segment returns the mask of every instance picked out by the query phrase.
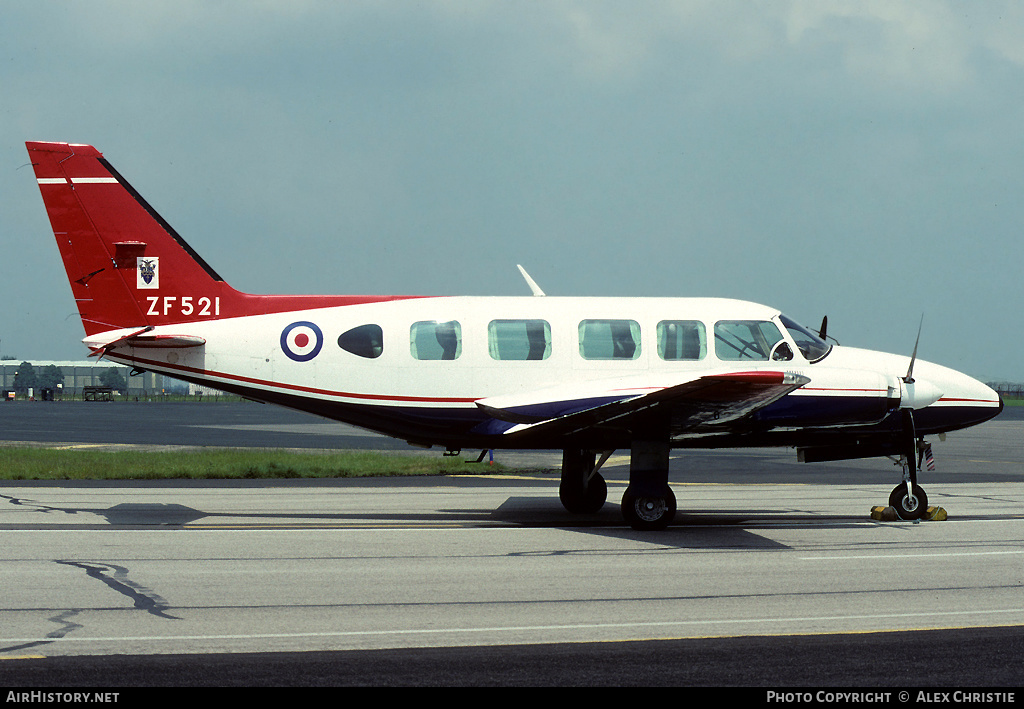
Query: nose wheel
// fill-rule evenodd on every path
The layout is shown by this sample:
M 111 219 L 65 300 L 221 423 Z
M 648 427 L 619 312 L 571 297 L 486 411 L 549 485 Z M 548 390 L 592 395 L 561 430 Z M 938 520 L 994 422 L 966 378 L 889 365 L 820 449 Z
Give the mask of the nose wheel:
M 893 508 L 900 519 L 905 520 L 912 520 L 921 519 L 925 514 L 928 504 L 928 498 L 923 488 L 917 485 L 909 485 L 907 481 L 894 488 L 889 497 L 889 506 Z

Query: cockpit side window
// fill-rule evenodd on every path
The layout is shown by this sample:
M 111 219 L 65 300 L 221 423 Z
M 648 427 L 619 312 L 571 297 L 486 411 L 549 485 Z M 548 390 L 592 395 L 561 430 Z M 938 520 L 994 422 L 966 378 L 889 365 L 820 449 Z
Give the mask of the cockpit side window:
M 770 321 L 738 320 L 724 320 L 716 323 L 714 328 L 715 336 L 715 350 L 718 358 L 727 361 L 767 361 L 771 355 L 773 348 L 783 337 L 777 326 Z
M 822 359 L 830 352 L 831 346 L 820 337 L 783 314 L 780 319 L 793 339 L 804 358 L 813 363 Z

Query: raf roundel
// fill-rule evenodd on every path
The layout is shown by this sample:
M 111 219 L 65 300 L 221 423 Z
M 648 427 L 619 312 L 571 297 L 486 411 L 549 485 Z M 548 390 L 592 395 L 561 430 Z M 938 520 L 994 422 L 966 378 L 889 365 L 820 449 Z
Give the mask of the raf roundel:
M 311 361 L 320 351 L 323 344 L 323 334 L 316 324 L 306 321 L 299 321 L 291 324 L 284 329 L 281 335 L 280 342 L 282 350 L 290 359 L 300 362 Z

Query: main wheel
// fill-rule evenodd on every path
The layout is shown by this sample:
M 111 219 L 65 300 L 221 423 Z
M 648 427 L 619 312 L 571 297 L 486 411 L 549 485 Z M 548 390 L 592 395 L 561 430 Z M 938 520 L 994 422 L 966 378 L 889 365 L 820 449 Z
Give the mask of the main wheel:
M 920 519 L 925 515 L 928 504 L 927 496 L 923 488 L 917 485 L 913 486 L 913 495 L 908 494 L 907 484 L 904 482 L 894 488 L 889 498 L 889 504 L 895 511 L 898 517 L 903 520 L 911 520 Z
M 663 496 L 635 496 L 628 487 L 622 498 L 621 507 L 623 516 L 633 529 L 644 531 L 659 530 L 666 528 L 673 519 L 676 512 L 676 499 L 671 489 L 666 486 Z
M 559 487 L 559 494 L 560 500 L 567 511 L 578 514 L 588 514 L 595 513 L 603 507 L 607 497 L 607 485 L 603 476 L 598 473 L 593 475 L 586 484 L 585 489 L 582 485 L 562 482 Z

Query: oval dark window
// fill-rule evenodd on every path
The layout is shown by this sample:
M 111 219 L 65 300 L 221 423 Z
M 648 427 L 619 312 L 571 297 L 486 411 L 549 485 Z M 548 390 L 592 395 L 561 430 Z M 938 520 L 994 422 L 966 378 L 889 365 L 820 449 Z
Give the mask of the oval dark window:
M 338 346 L 348 352 L 364 358 L 378 358 L 383 352 L 383 334 L 380 325 L 368 324 L 352 328 L 338 337 Z

